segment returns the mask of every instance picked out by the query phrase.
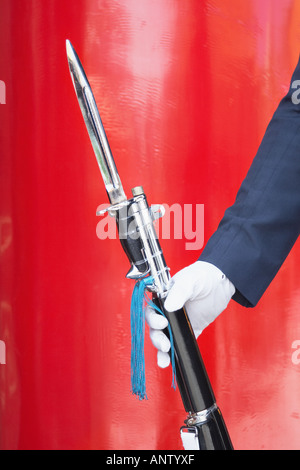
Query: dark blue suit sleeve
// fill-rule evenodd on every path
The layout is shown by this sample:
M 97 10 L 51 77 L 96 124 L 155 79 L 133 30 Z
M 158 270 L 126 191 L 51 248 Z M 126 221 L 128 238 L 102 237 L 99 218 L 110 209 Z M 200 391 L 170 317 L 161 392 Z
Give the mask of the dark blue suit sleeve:
M 280 103 L 271 120 L 255 157 L 246 177 L 239 190 L 234 204 L 226 210 L 217 230 L 208 241 L 199 259 L 213 264 L 223 271 L 235 286 L 237 290 L 233 298 L 242 305 L 249 307 L 255 306 L 275 276 L 294 244 L 298 236 L 300 228 L 300 59 L 293 75 L 289 91 Z

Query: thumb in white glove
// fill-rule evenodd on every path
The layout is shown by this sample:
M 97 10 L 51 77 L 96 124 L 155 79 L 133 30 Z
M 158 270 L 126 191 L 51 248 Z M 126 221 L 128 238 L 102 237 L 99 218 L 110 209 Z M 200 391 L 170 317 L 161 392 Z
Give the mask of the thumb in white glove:
M 198 261 L 176 273 L 171 281 L 171 286 L 164 305 L 168 313 L 181 309 L 184 305 L 196 337 L 198 337 L 201 333 L 210 323 L 214 321 L 221 312 L 225 310 L 236 289 L 226 276 L 216 267 L 210 263 L 202 261 Z M 168 323 L 166 319 L 149 306 L 147 306 L 145 314 L 150 330 L 150 338 L 154 346 L 158 349 L 157 362 L 160 367 L 167 367 L 171 361 L 168 352 L 170 348 L 170 341 L 162 330 L 167 327 Z

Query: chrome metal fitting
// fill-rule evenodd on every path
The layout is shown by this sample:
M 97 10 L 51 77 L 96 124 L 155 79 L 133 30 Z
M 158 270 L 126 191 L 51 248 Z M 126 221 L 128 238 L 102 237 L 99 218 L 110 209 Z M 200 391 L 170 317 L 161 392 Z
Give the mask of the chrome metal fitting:
M 215 402 L 212 406 L 207 409 L 203 410 L 199 412 L 195 413 L 190 412 L 185 422 L 188 426 L 195 426 L 199 424 L 202 424 L 206 422 L 210 419 L 210 415 L 214 412 L 218 410 L 218 406 Z

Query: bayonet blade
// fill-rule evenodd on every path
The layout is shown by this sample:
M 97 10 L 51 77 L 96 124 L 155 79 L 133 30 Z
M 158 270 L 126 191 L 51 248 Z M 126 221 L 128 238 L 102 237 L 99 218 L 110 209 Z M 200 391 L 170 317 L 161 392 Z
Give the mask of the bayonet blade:
M 123 201 L 127 200 L 120 179 L 112 154 L 93 94 L 89 83 L 81 63 L 74 48 L 68 39 L 66 45 L 67 55 L 70 72 L 77 97 L 96 157 L 104 182 L 109 199 L 112 204 L 118 204 Z

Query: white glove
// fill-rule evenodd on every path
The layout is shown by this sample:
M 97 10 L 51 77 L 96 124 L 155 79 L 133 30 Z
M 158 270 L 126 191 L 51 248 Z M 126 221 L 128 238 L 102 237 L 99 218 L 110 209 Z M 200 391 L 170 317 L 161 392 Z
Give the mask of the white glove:
M 235 292 L 235 288 L 226 276 L 216 267 L 210 263 L 202 261 L 196 261 L 195 263 L 183 269 L 173 276 L 170 289 L 164 304 L 165 308 L 169 313 L 181 309 L 184 305 L 196 337 L 198 337 L 201 333 L 227 306 L 232 296 Z M 145 317 L 150 329 L 150 338 L 154 346 L 158 349 L 157 360 L 159 367 L 163 368 L 168 366 L 170 362 L 170 358 L 168 352 L 170 348 L 170 341 L 162 330 L 168 326 L 168 322 L 166 318 L 159 314 L 152 308 L 148 305 L 145 312 Z

